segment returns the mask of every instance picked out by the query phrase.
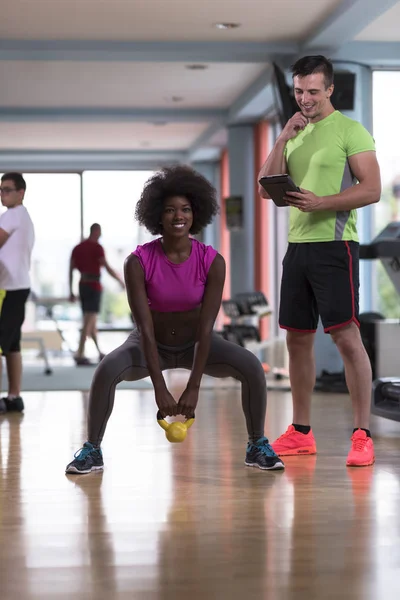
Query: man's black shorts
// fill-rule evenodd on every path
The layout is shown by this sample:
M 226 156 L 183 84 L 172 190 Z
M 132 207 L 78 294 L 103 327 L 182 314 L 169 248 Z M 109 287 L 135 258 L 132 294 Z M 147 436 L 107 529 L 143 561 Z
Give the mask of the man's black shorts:
M 6 355 L 13 352 L 20 352 L 21 328 L 25 318 L 25 306 L 30 292 L 29 288 L 9 291 L 0 290 L 0 348 L 1 354 Z
M 87 313 L 100 313 L 100 306 L 102 291 L 96 289 L 88 283 L 79 282 L 79 293 L 82 310 L 82 312 Z
M 281 328 L 297 331 L 314 332 L 317 328 L 320 315 L 325 332 L 354 322 L 359 326 L 359 243 L 351 241 L 331 241 L 333 242 L 290 243 L 283 261 L 283 268 L 279 317 L 279 324 Z

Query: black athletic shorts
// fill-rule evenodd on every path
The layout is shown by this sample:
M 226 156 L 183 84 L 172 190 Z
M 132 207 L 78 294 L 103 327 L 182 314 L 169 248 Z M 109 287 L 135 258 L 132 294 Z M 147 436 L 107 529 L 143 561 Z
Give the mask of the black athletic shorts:
M 20 289 L 9 291 L 0 290 L 0 350 L 1 354 L 6 355 L 12 352 L 20 352 L 21 330 L 25 317 L 25 306 L 31 289 Z
M 100 313 L 100 306 L 102 291 L 95 289 L 91 284 L 79 282 L 79 293 L 82 310 L 82 312 L 87 313 Z
M 283 268 L 279 317 L 280 328 L 296 331 L 314 332 L 317 328 L 319 315 L 326 333 L 334 329 L 354 322 L 359 326 L 359 243 L 351 241 L 333 241 L 331 242 L 297 243 L 290 243 L 283 261 Z

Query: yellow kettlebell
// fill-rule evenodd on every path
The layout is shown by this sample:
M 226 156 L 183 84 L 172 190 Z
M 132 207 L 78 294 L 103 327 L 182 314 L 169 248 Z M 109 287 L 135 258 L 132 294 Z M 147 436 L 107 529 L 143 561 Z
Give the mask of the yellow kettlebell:
M 184 441 L 187 435 L 187 431 L 189 427 L 193 424 L 195 419 L 194 417 L 189 419 L 184 422 L 176 421 L 177 422 L 168 423 L 161 415 L 159 410 L 157 416 L 157 421 L 161 428 L 165 430 L 165 434 L 168 441 L 172 443 L 180 443 Z

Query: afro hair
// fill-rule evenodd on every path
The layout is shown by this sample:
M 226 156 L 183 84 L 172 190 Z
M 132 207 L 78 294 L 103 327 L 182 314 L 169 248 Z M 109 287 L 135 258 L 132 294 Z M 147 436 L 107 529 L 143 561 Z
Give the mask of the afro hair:
M 193 214 L 193 223 L 189 233 L 196 234 L 210 223 L 219 210 L 216 190 L 206 178 L 190 167 L 179 165 L 180 166 L 165 167 L 158 171 L 146 182 L 140 198 L 135 208 L 135 217 L 140 224 L 146 227 L 149 232 L 154 235 L 162 233 L 162 226 L 160 222 L 162 217 L 165 201 L 174 196 L 182 196 L 190 202 Z

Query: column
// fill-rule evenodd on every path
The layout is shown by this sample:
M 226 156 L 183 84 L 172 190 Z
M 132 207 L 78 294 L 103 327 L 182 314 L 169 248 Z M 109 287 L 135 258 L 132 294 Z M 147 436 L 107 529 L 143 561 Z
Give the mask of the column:
M 254 221 L 255 215 L 254 210 L 255 189 L 254 131 L 252 125 L 236 125 L 228 128 L 229 181 L 230 185 L 230 196 L 237 196 L 242 198 L 242 212 L 243 220 L 241 228 L 231 230 L 230 235 L 231 294 L 233 296 L 237 293 L 254 291 L 255 287 L 254 272 L 254 238 L 255 234 Z
M 335 71 L 349 71 L 355 73 L 356 78 L 355 82 L 354 109 L 340 111 L 347 116 L 358 121 L 372 134 L 373 128 L 372 98 L 373 92 L 372 71 L 369 67 L 361 65 L 357 65 L 350 63 L 342 62 L 333 64 Z M 360 263 L 360 313 L 372 310 L 373 297 L 372 266 L 371 261 L 362 261 Z M 369 243 L 372 239 L 373 235 L 374 213 L 374 205 L 358 209 L 358 219 L 357 226 L 359 235 L 360 243 Z
M 216 188 L 218 199 L 220 195 L 220 166 L 218 162 L 194 161 L 191 165 L 194 169 L 202 175 Z M 202 242 L 215 248 L 215 249 L 219 249 L 220 243 L 220 237 L 219 233 L 220 231 L 219 214 L 214 218 L 213 222 L 204 229 L 201 235 Z

